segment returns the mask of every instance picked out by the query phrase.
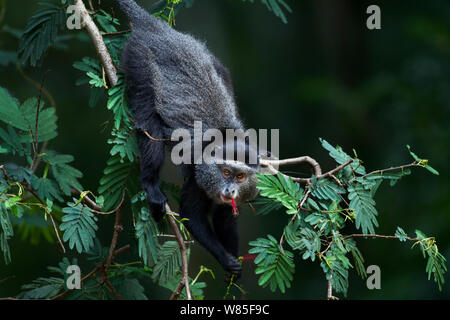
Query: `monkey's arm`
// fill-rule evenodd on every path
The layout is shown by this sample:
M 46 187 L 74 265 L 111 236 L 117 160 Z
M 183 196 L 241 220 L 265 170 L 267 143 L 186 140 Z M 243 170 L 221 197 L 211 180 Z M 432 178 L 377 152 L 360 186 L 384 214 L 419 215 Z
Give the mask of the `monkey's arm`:
M 217 205 L 213 210 L 212 214 L 212 218 L 214 230 L 219 240 L 226 250 L 230 253 L 236 258 L 238 257 L 238 239 L 237 220 L 237 216 L 233 215 L 231 206 L 225 205 Z
M 181 217 L 190 219 L 184 222 L 185 225 L 196 240 L 210 252 L 215 257 L 225 270 L 235 273 L 240 273 L 241 269 L 240 263 L 228 252 L 220 242 L 216 235 L 213 231 L 207 218 L 207 213 L 211 205 L 211 201 L 204 192 L 198 186 L 192 173 L 183 186 L 182 190 L 180 212 Z
M 159 172 L 164 160 L 164 144 L 165 143 L 151 140 L 140 131 L 138 134 L 140 156 L 141 174 L 141 182 L 143 187 L 147 194 L 147 198 L 151 213 L 157 222 L 165 215 L 165 205 L 167 201 L 167 198 L 161 189 L 159 182 Z M 149 130 L 150 135 L 154 134 L 156 126 L 152 126 L 153 130 Z

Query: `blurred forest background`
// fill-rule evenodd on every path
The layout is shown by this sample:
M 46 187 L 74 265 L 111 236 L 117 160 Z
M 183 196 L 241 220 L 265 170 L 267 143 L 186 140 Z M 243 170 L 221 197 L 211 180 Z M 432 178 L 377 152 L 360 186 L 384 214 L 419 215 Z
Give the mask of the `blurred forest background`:
M 387 183 L 381 186 L 376 197 L 380 225 L 377 234 L 393 234 L 398 225 L 411 235 L 416 227 L 435 237 L 442 253 L 450 260 L 450 11 L 450 2 L 445 0 L 419 1 L 368 1 L 286 0 L 294 11 L 287 14 L 287 25 L 272 14 L 258 0 L 254 3 L 232 0 L 196 0 L 192 8 L 180 10 L 176 20 L 176 29 L 190 33 L 203 40 L 230 70 L 241 116 L 249 128 L 280 128 L 280 158 L 308 155 L 316 159 L 326 171 L 333 163 L 319 144 L 319 136 L 351 153 L 355 149 L 369 171 L 407 163 L 411 160 L 406 145 L 411 145 L 417 154 L 430 160 L 430 164 L 441 173 L 436 177 L 425 170 L 415 169 L 412 175 L 404 178 L 392 189 Z M 88 107 L 89 87 L 74 85 L 81 73 L 71 65 L 85 56 L 96 57 L 96 53 L 85 31 L 64 32 L 71 37 L 51 50 L 41 67 L 17 69 L 13 52 L 17 50 L 18 40 L 15 34 L 24 29 L 28 18 L 38 9 L 37 1 L 22 0 L 4 1 L 7 10 L 0 17 L 0 84 L 22 101 L 39 93 L 39 89 L 28 82 L 27 77 L 39 82 L 47 70 L 45 86 L 55 99 L 57 111 L 59 136 L 50 143 L 52 148 L 75 156 L 74 166 L 84 173 L 81 182 L 86 189 L 95 191 L 109 154 L 108 133 L 101 128 L 111 117 L 105 106 L 105 96 L 92 108 Z M 373 264 L 381 267 L 381 290 L 368 290 L 365 283 L 352 271 L 348 299 L 450 299 L 449 280 L 441 293 L 433 282 L 427 280 L 424 260 L 419 250 L 410 250 L 410 244 L 392 240 L 358 239 L 358 245 L 365 258 L 366 266 Z M 56 265 L 62 257 L 56 242 L 51 243 L 42 238 L 35 244 L 16 235 L 10 242 L 13 263 L 6 265 L 0 260 L 0 279 L 9 278 L 0 284 L 0 297 L 18 294 L 20 286 L 48 273 L 45 266 Z M 244 266 L 241 283 L 248 299 L 325 299 L 327 285 L 319 264 L 298 264 L 293 287 L 283 294 L 258 287 L 254 267 L 247 262 Z M 244 209 L 240 218 L 240 253 L 247 253 L 249 241 L 270 233 L 279 239 L 287 217 L 276 212 L 261 216 Z M 204 278 L 208 285 L 204 292 L 208 299 L 222 299 L 226 289 L 221 268 L 206 250 L 196 245 L 192 250 L 190 271 L 194 276 L 201 264 L 215 270 L 216 279 Z M 366 25 L 366 7 L 375 3 L 381 7 L 381 30 L 367 30 Z M 149 281 L 145 283 L 147 297 L 153 299 L 167 299 L 170 293 Z M 106 244 L 110 241 L 113 219 L 100 217 L 100 234 Z M 109 12 L 113 10 L 122 23 L 126 21 L 114 1 L 101 0 L 101 7 Z M 180 181 L 179 172 L 167 164 L 162 177 L 169 181 Z M 120 242 L 134 244 L 133 230 L 122 234 Z M 310 176 L 307 166 L 296 168 L 300 176 Z M 152 0 L 138 2 L 149 8 Z M 124 223 L 132 223 L 124 214 Z M 69 252 L 68 257 L 76 256 L 75 252 Z

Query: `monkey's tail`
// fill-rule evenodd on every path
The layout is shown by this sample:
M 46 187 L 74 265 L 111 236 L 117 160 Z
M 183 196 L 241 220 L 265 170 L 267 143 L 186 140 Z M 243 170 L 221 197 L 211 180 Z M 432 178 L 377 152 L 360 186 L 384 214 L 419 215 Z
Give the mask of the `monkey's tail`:
M 116 0 L 120 6 L 121 8 L 127 16 L 130 22 L 132 23 L 140 21 L 148 21 L 150 18 L 150 14 L 140 6 L 133 0 Z

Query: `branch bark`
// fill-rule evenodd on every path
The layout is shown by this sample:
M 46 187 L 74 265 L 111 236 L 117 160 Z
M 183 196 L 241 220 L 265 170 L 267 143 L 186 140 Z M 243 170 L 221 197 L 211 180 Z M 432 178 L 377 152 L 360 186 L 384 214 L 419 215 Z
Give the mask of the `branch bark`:
M 88 33 L 92 41 L 99 56 L 102 65 L 108 78 L 109 82 L 111 86 L 115 86 L 118 82 L 117 71 L 114 65 L 110 55 L 104 43 L 102 35 L 89 14 L 82 0 L 77 0 L 75 5 L 80 16 L 82 22 L 82 26 Z
M 182 257 L 182 278 L 179 283 L 177 287 L 172 294 L 169 300 L 176 300 L 179 296 L 184 288 L 186 288 L 186 294 L 187 300 L 192 300 L 192 298 L 189 286 L 188 267 L 187 255 L 187 251 L 185 243 L 182 235 L 178 227 L 177 223 L 172 216 L 173 213 L 168 205 L 166 203 L 166 211 L 170 214 L 167 214 L 167 218 L 172 229 L 174 233 L 179 246 Z
M 277 160 L 261 159 L 260 162 L 261 166 L 267 169 L 269 173 L 275 175 L 279 173 L 287 177 L 290 177 L 293 181 L 301 183 L 311 184 L 311 178 L 304 178 L 292 177 L 282 173 L 274 167 L 305 163 L 309 164 L 314 170 L 314 174 L 317 178 L 334 177 L 334 174 L 343 169 L 347 166 L 351 164 L 354 160 L 352 159 L 327 172 L 322 174 L 322 170 L 318 162 L 314 159 L 308 156 L 303 156 L 301 157 Z

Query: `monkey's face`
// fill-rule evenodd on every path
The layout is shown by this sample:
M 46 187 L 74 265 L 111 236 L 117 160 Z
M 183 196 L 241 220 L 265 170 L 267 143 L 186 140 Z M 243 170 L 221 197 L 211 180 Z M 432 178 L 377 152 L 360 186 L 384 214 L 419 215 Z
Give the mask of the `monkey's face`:
M 196 166 L 196 180 L 199 186 L 205 191 L 207 195 L 217 203 L 222 204 L 232 204 L 232 199 L 239 204 L 251 200 L 257 195 L 258 191 L 256 187 L 257 181 L 256 173 L 257 169 L 240 162 L 234 161 L 226 161 L 222 163 L 206 164 L 201 164 Z

